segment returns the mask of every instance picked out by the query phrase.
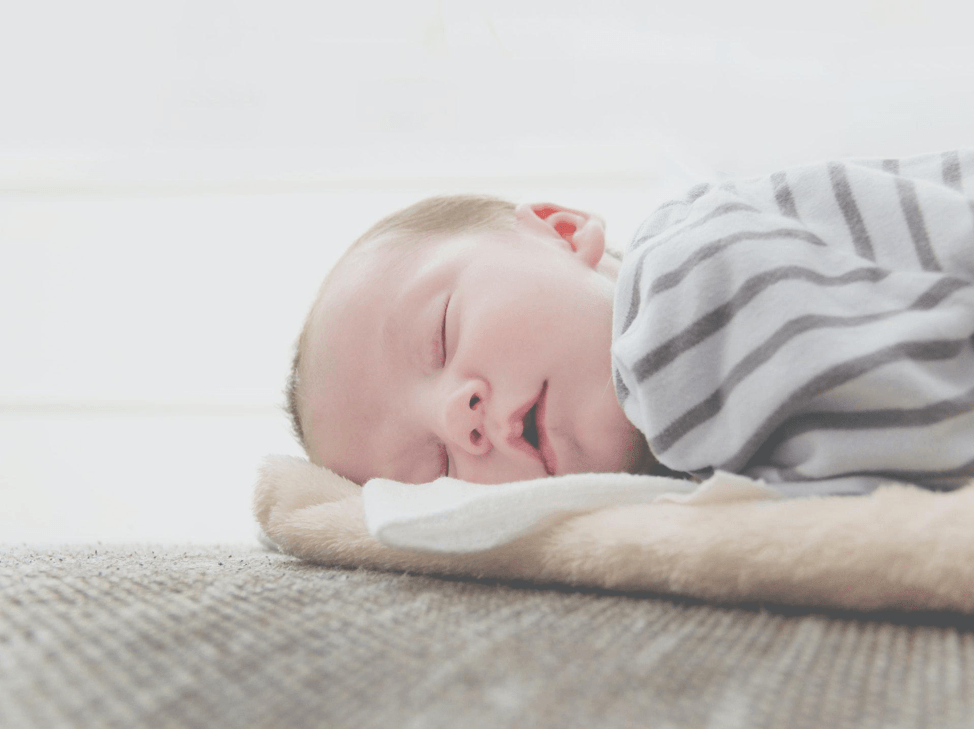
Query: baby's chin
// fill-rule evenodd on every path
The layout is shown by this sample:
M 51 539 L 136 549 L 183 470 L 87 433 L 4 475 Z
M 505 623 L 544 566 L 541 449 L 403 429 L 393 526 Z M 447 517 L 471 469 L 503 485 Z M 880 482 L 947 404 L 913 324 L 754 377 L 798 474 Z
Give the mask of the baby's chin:
M 649 473 L 656 462 L 652 456 L 643 435 L 626 419 L 623 423 L 614 422 L 608 427 L 604 424 L 593 436 L 587 444 L 585 456 L 571 463 L 565 463 L 571 472 Z
M 589 429 L 591 439 L 589 443 L 593 457 L 592 462 L 586 470 L 590 472 L 643 473 L 656 463 L 641 432 L 626 417 L 611 388 L 603 388 L 598 398 L 594 409 L 590 411 L 591 417 L 586 420 L 594 426 Z
M 620 443 L 616 461 L 612 470 L 614 472 L 640 474 L 651 473 L 657 462 L 651 453 L 645 440 L 640 432 L 635 427 L 631 427 L 631 431 L 627 433 Z

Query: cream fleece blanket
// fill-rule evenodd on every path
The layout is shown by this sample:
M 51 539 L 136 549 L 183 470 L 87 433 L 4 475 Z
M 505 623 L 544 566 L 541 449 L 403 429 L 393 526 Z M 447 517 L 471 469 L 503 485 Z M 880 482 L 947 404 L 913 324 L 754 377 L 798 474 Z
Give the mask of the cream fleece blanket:
M 462 575 L 690 596 L 723 602 L 765 602 L 862 610 L 947 610 L 974 614 L 974 485 L 952 492 L 938 493 L 903 484 L 884 485 L 869 496 L 780 499 L 770 487 L 723 473 L 700 486 L 672 479 L 611 474 L 585 474 L 489 487 L 442 479 L 419 487 L 376 480 L 362 488 L 300 458 L 272 455 L 262 465 L 254 499 L 255 514 L 264 533 L 281 551 L 312 561 L 334 565 L 446 575 Z

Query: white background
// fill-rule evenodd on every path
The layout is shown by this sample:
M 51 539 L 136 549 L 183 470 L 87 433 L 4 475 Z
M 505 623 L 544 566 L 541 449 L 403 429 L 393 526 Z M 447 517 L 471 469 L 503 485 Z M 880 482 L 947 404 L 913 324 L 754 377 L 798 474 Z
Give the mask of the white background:
M 280 408 L 293 340 L 320 281 L 343 248 L 384 214 L 429 194 L 477 190 L 519 199 L 551 199 L 602 213 L 618 246 L 667 193 L 702 175 L 730 176 L 768 173 L 785 165 L 837 156 L 899 156 L 971 144 L 974 131 L 974 4 L 960 0 L 676 1 L 652 2 L 541 0 L 371 2 L 216 0 L 93 0 L 8 3 L 0 20 L 0 541 L 250 539 L 249 499 L 256 465 L 266 452 L 299 453 Z

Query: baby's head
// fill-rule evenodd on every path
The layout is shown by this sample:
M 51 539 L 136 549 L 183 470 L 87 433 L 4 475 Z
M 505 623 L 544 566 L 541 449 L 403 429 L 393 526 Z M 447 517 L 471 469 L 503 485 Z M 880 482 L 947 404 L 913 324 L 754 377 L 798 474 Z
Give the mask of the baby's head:
M 325 280 L 300 337 L 288 389 L 288 404 L 297 434 L 312 461 L 361 484 L 376 476 L 420 484 L 444 475 L 478 483 L 497 483 L 573 472 L 632 471 L 642 468 L 648 452 L 643 438 L 623 414 L 614 394 L 610 359 L 612 300 L 619 260 L 605 254 L 604 221 L 593 215 L 547 203 L 518 206 L 486 196 L 431 198 L 385 218 L 356 241 Z

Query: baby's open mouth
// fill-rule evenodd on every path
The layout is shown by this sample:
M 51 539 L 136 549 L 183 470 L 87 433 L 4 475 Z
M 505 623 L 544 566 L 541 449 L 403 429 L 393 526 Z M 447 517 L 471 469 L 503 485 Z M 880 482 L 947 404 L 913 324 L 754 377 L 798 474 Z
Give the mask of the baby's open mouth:
M 524 417 L 522 437 L 530 443 L 533 448 L 539 449 L 539 435 L 536 417 L 538 405 L 536 401 Z
M 547 388 L 547 381 L 545 381 L 540 392 L 535 400 L 519 409 L 512 418 L 512 430 L 510 438 L 511 444 L 520 450 L 527 452 L 542 463 L 547 474 L 555 475 L 554 453 L 547 439 L 545 429 L 545 411 Z

